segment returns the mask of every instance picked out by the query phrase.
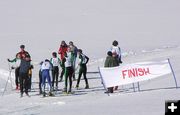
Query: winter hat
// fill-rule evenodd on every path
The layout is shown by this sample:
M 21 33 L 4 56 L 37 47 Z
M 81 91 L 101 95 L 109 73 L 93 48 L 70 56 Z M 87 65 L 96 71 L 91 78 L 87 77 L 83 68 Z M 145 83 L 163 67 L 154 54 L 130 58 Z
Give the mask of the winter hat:
M 47 59 L 45 59 L 45 62 L 49 62 L 49 60 Z
M 107 54 L 108 56 L 112 56 L 112 52 L 110 51 L 108 51 Z
M 112 44 L 113 46 L 117 46 L 118 45 L 118 41 L 114 40 Z

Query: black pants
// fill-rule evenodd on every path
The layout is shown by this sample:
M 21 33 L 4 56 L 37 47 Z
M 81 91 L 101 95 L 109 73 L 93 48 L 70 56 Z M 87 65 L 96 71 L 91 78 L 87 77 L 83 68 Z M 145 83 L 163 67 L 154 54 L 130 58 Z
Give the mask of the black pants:
M 17 67 L 15 70 L 15 82 L 17 88 L 19 85 L 19 71 L 20 67 Z
M 32 74 L 29 74 L 28 77 L 28 89 L 32 90 L 31 89 L 32 79 Z
M 42 73 L 40 69 L 39 72 L 39 90 L 41 94 L 42 92 L 42 87 L 41 89 L 42 79 Z
M 54 87 L 54 84 L 56 80 L 56 87 L 58 87 L 58 81 L 59 71 L 59 67 L 58 66 L 54 66 L 52 72 L 52 87 Z
M 66 67 L 65 78 L 65 87 L 67 91 L 68 81 L 68 77 L 69 79 L 69 90 L 71 93 L 72 83 L 72 79 L 73 71 L 73 67 Z
M 86 76 L 87 72 L 87 68 L 86 64 L 82 64 L 84 65 L 80 65 L 79 74 L 78 78 L 77 85 L 79 85 L 82 74 L 83 74 L 85 81 L 86 85 L 88 85 L 88 81 Z
M 20 78 L 19 76 L 20 80 L 20 91 L 22 95 L 25 90 L 26 95 L 28 92 L 28 73 L 20 73 Z
M 62 67 L 61 76 L 60 74 L 60 79 L 64 79 L 63 78 L 65 71 L 65 67 Z

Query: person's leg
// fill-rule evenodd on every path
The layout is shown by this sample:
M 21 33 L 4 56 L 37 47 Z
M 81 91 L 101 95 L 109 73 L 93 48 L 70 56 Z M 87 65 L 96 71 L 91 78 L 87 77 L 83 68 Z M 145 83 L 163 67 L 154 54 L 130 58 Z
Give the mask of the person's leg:
M 28 76 L 29 78 L 28 74 L 29 73 L 25 74 L 24 75 L 24 87 L 26 95 L 29 96 L 28 92 L 29 84 L 29 80 Z
M 68 80 L 69 71 L 68 68 L 65 68 L 65 83 L 64 92 L 67 92 Z
M 46 75 L 45 71 L 43 69 L 42 74 L 42 82 L 41 87 L 44 94 L 45 91 L 45 87 Z
M 18 74 L 21 76 L 19 76 L 20 82 L 20 88 L 21 98 L 23 95 L 23 74 L 22 73 Z
M 86 84 L 85 89 L 88 89 L 89 87 L 88 80 L 86 76 L 87 73 L 87 69 L 86 64 L 83 69 L 83 73 L 84 79 Z
M 39 93 L 42 94 L 42 87 L 41 89 L 42 81 L 42 73 L 40 69 L 39 71 Z
M 52 88 L 51 80 L 50 75 L 48 70 L 47 75 L 47 79 L 49 86 L 49 92 L 51 92 Z
M 76 80 L 75 75 L 75 73 L 76 69 L 75 71 L 76 67 L 76 57 L 74 57 L 73 62 L 73 80 L 75 81 Z
M 53 66 L 52 75 L 52 85 L 54 91 L 54 87 L 55 77 L 55 68 Z
M 82 71 L 83 72 L 81 67 L 80 66 L 79 73 L 77 83 L 76 88 L 80 87 L 79 86 L 80 80 L 82 75 Z
M 63 77 L 65 73 L 65 67 L 62 67 L 62 69 L 60 77 L 60 83 L 63 79 Z
M 59 71 L 59 67 L 56 67 L 56 71 L 55 75 L 56 81 L 56 90 L 58 87 L 58 81 Z
M 72 87 L 72 83 L 73 71 L 73 67 L 71 67 L 69 73 L 69 88 L 68 92 L 71 92 Z
M 18 66 L 15 70 L 15 78 L 16 90 L 19 88 L 19 81 L 20 83 L 19 76 L 19 68 Z

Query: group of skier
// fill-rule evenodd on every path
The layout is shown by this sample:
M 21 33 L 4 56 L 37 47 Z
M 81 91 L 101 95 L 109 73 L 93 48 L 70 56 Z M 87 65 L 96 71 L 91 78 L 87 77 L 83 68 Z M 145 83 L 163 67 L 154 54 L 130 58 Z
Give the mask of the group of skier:
M 86 84 L 85 89 L 89 88 L 88 80 L 86 76 L 87 70 L 86 64 L 88 63 L 89 59 L 86 55 L 83 54 L 82 50 L 77 48 L 73 43 L 74 42 L 70 41 L 68 46 L 65 41 L 62 41 L 60 47 L 58 51 L 59 57 L 58 56 L 56 52 L 52 52 L 52 56 L 50 59 L 46 59 L 40 63 L 39 78 L 39 90 L 41 95 L 42 93 L 44 97 L 47 94 L 45 90 L 46 88 L 46 79 L 48 82 L 48 93 L 51 97 L 53 95 L 52 91 L 57 91 L 58 89 L 58 82 L 61 81 L 65 80 L 65 84 L 63 90 L 63 92 L 68 93 L 72 93 L 72 80 L 76 80 L 75 76 L 75 72 L 79 65 L 79 73 L 76 86 L 77 90 L 79 87 L 79 85 L 82 74 L 83 74 L 85 81 Z M 28 91 L 30 91 L 31 83 L 32 71 L 33 67 L 31 64 L 31 58 L 30 54 L 26 51 L 24 50 L 25 46 L 21 44 L 21 47 L 20 45 L 21 51 L 16 54 L 16 58 L 12 60 L 8 59 L 9 62 L 16 62 L 16 66 L 12 67 L 13 70 L 15 67 L 15 75 L 16 89 L 18 90 L 20 86 L 21 98 L 23 95 L 24 91 L 27 96 L 29 96 Z M 77 67 L 76 65 L 76 59 L 78 55 L 79 57 L 79 62 Z M 61 70 L 60 77 L 59 75 L 59 71 Z
M 76 80 L 75 76 L 75 72 L 79 65 L 79 72 L 76 87 L 78 90 L 80 81 L 82 75 L 84 76 L 85 84 L 85 89 L 89 89 L 89 85 L 88 80 L 86 76 L 87 72 L 87 66 L 86 66 L 89 60 L 89 58 L 85 55 L 84 55 L 82 50 L 77 48 L 73 43 L 74 42 L 70 41 L 68 46 L 65 41 L 62 41 L 59 48 L 58 53 L 54 52 L 52 52 L 52 56 L 50 59 L 46 59 L 40 63 L 39 78 L 39 90 L 41 95 L 42 93 L 44 97 L 47 94 L 51 96 L 53 95 L 52 91 L 58 91 L 58 82 L 62 82 L 64 78 L 65 83 L 64 85 L 63 92 L 68 93 L 72 93 L 72 82 Z M 17 66 L 14 66 L 10 69 L 15 69 L 15 76 L 16 90 L 20 90 L 20 98 L 21 96 L 22 98 L 24 91 L 27 96 L 29 96 L 28 91 L 32 90 L 31 89 L 31 85 L 32 73 L 33 65 L 31 65 L 31 58 L 30 54 L 26 51 L 25 50 L 25 45 L 21 45 L 20 47 L 21 51 L 17 53 L 15 59 L 12 60 L 8 59 L 8 62 L 14 63 L 15 61 L 16 65 Z M 114 40 L 110 49 L 107 53 L 107 56 L 105 62 L 104 67 L 115 67 L 122 63 L 121 58 L 121 50 L 119 46 L 118 45 L 118 41 Z M 114 87 L 109 87 L 105 93 L 113 93 L 113 91 L 118 89 L 118 85 Z M 78 55 L 79 61 L 78 66 L 76 66 L 76 61 Z M 46 79 L 48 83 L 48 88 L 46 88 Z M 46 93 L 45 89 L 48 89 L 48 93 Z M 59 73 L 60 69 L 61 71 L 60 76 Z

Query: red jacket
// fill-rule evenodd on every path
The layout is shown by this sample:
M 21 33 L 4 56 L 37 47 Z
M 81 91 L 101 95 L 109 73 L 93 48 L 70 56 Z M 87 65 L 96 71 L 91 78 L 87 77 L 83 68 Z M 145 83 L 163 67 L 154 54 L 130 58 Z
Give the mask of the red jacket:
M 59 49 L 58 54 L 60 54 L 60 58 L 62 61 L 65 57 L 65 53 L 67 52 L 67 47 L 66 46 L 64 47 L 61 46 Z

